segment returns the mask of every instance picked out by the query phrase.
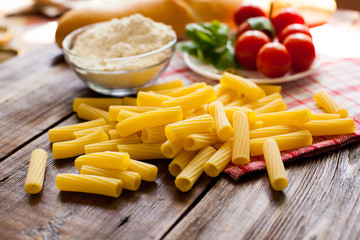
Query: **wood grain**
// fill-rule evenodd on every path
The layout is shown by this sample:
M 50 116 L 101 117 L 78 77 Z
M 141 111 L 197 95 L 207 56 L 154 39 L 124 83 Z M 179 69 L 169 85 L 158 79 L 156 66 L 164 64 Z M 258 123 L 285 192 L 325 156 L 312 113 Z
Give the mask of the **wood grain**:
M 289 186 L 282 192 L 272 191 L 265 172 L 256 173 L 243 177 L 236 183 L 223 177 L 217 183 L 196 206 L 164 239 L 298 239 L 360 239 L 360 203 L 359 199 L 360 193 L 359 175 L 360 171 L 360 144 L 353 144 L 352 146 L 319 156 L 306 159 L 302 159 L 298 162 L 285 165 L 289 180 Z

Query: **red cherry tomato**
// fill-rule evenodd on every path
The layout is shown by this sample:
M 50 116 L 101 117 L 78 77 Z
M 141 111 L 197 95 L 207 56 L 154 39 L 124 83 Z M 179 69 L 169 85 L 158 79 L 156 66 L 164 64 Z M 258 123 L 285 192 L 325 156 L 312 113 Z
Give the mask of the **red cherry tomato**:
M 277 35 L 279 35 L 283 29 L 287 26 L 291 24 L 296 23 L 304 24 L 305 22 L 303 18 L 297 11 L 292 8 L 283 8 L 274 13 L 274 14 L 272 18 L 272 22 L 275 28 L 276 34 Z
M 253 17 L 257 17 L 264 16 L 265 18 L 265 14 L 264 12 L 259 6 L 248 4 L 244 4 L 237 8 L 234 14 L 234 21 L 238 27 L 241 23 L 245 21 L 249 18 Z
M 264 33 L 260 31 L 256 30 L 249 30 L 242 34 L 241 34 L 237 40 L 235 47 L 235 56 L 238 62 L 246 68 L 251 69 L 256 69 L 256 57 L 258 53 L 258 52 L 263 45 L 271 41 L 269 37 Z
M 279 36 L 279 40 L 282 44 L 283 42 L 287 36 L 288 36 L 295 33 L 303 33 L 311 37 L 312 37 L 309 31 L 309 29 L 306 25 L 302 24 L 294 23 L 296 24 L 291 24 L 285 27 L 281 32 Z
M 292 69 L 296 72 L 307 70 L 311 65 L 314 61 L 316 56 L 315 49 L 312 40 L 308 35 L 301 33 L 290 34 L 284 41 L 284 44 L 291 56 L 292 60 Z
M 264 45 L 260 50 L 257 56 L 257 66 L 259 71 L 266 76 L 272 78 L 280 77 L 287 73 L 291 67 L 291 57 L 289 53 L 283 44 L 276 42 L 271 42 Z

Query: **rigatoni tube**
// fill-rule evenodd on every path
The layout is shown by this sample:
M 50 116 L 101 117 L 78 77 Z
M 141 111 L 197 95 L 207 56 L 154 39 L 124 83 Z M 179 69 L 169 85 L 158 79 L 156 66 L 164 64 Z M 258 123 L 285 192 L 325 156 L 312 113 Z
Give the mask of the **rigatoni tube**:
M 221 141 L 225 141 L 233 136 L 234 131 L 225 113 L 224 107 L 222 103 L 218 101 L 214 101 L 208 105 L 208 111 L 210 115 L 212 115 L 215 121 L 215 130 L 218 137 Z
M 249 125 L 247 115 L 243 112 L 235 112 L 233 116 L 234 136 L 233 142 L 232 161 L 234 164 L 239 165 L 246 164 L 250 162 L 250 153 L 249 132 Z
M 31 156 L 24 187 L 26 192 L 31 194 L 35 194 L 40 192 L 42 190 L 42 186 L 43 184 L 45 171 L 47 160 L 47 152 L 41 149 L 36 149 L 32 152 Z
M 210 159 L 206 162 L 204 166 L 204 170 L 206 174 L 212 177 L 214 177 L 218 176 L 221 172 L 231 160 L 232 156 L 233 144 L 233 138 L 230 138 L 222 145 Z
M 333 113 L 340 114 L 341 118 L 345 118 L 349 115 L 348 114 L 347 110 L 342 107 L 329 93 L 323 90 L 319 90 L 314 96 L 314 99 L 319 106 L 329 113 Z
M 168 167 L 170 174 L 174 176 L 175 177 L 179 175 L 180 173 L 192 159 L 193 159 L 197 152 L 195 151 L 191 151 L 181 150 L 171 162 Z
M 314 136 L 336 135 L 355 133 L 355 123 L 353 118 L 339 118 L 341 119 L 319 120 L 313 120 L 308 122 L 301 125 L 302 128 L 305 129 L 309 130 L 313 137 Z
M 83 165 L 89 165 L 101 168 L 107 168 L 121 170 L 126 170 L 129 168 L 130 162 L 130 157 L 128 153 L 124 152 L 109 152 L 111 151 L 107 152 L 92 153 L 80 156 L 76 159 L 74 163 L 77 170 L 81 171 L 80 170 Z

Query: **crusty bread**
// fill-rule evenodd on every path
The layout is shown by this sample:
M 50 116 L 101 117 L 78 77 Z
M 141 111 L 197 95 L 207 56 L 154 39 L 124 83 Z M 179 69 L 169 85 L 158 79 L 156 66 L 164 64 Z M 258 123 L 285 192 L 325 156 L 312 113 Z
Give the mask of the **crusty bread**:
M 56 33 L 56 42 L 61 47 L 63 39 L 72 31 L 86 25 L 103 21 L 111 20 L 113 18 L 120 18 L 134 14 L 139 13 L 156 21 L 171 25 L 179 37 L 183 37 L 185 30 L 185 25 L 192 22 L 208 22 L 215 19 L 219 21 L 227 24 L 231 27 L 234 27 L 233 16 L 235 10 L 244 2 L 250 2 L 258 5 L 263 8 L 266 13 L 269 13 L 270 2 L 274 2 L 273 11 L 285 7 L 292 6 L 296 8 L 303 14 L 307 23 L 311 26 L 322 24 L 329 18 L 336 9 L 336 5 L 335 0 L 239 0 L 117 0 L 116 3 L 99 6 L 93 6 L 85 8 L 76 8 L 67 12 L 59 19 L 58 26 Z

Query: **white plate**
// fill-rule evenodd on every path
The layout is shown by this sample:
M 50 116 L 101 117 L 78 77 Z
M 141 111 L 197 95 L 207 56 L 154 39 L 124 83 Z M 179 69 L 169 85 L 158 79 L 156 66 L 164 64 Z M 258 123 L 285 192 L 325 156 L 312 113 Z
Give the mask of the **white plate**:
M 243 69 L 238 69 L 241 76 L 246 77 L 246 79 L 253 81 L 254 83 L 263 84 L 272 84 L 289 82 L 297 80 L 305 77 L 315 72 L 320 66 L 322 64 L 318 53 L 317 56 L 310 69 L 302 72 L 293 74 L 289 73 L 282 77 L 276 78 L 268 78 L 263 75 L 258 71 L 249 70 Z M 203 63 L 200 59 L 191 55 L 184 53 L 184 59 L 187 66 L 192 70 L 200 75 L 211 79 L 220 80 L 221 78 L 221 72 L 214 67 L 210 64 Z

